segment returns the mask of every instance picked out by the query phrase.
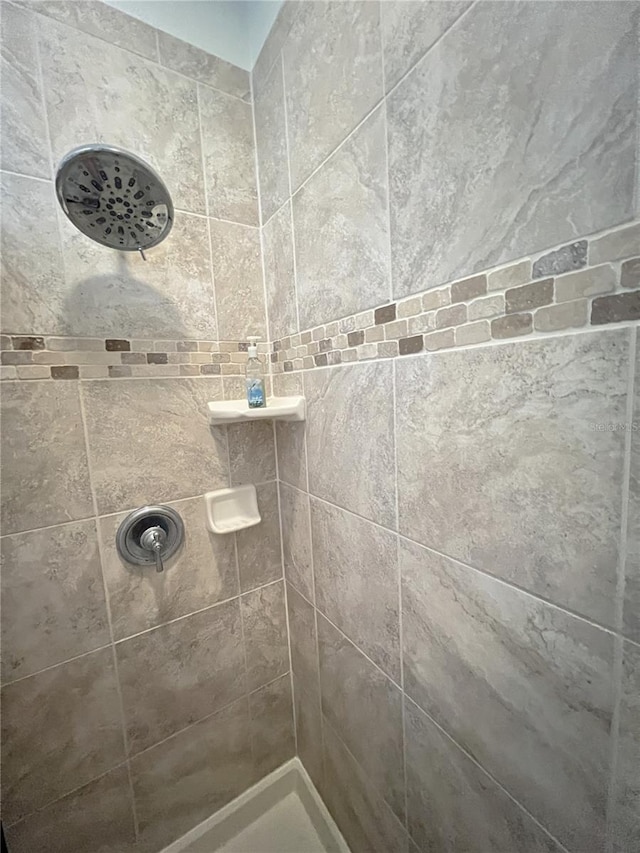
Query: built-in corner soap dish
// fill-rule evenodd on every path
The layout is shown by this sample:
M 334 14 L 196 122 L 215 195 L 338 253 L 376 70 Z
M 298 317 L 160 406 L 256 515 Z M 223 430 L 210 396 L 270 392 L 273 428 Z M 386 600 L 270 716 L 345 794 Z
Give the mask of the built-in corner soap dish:
M 262 520 L 258 509 L 256 489 L 254 485 L 244 485 L 244 486 L 222 489 L 204 494 L 208 530 L 217 534 L 224 534 L 233 532 L 256 525 Z
M 275 419 L 289 421 L 305 421 L 305 398 L 301 396 L 292 396 L 288 397 L 267 397 L 266 406 L 258 408 L 250 408 L 246 400 L 216 401 L 208 403 L 209 418 L 211 425 L 222 425 L 241 422 L 268 419 Z

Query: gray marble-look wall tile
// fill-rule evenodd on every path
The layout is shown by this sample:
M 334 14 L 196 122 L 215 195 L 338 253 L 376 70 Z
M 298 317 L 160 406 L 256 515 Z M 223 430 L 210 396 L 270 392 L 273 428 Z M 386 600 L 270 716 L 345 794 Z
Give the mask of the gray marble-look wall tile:
M 370 776 L 353 758 L 329 725 L 324 726 L 325 775 L 320 790 L 324 801 L 353 853 L 408 853 L 408 838 L 404 828 L 378 791 L 372 787 Z
M 382 669 L 396 681 L 400 681 L 399 591 L 396 535 L 327 503 L 311 498 L 311 524 L 316 601 L 316 606 Z
M 617 750 L 617 777 L 614 782 L 613 808 L 610 817 L 610 832 L 614 853 L 627 853 L 638 848 L 640 844 L 640 647 L 627 642 L 623 646 L 623 662 L 618 745 Z
M 402 577 L 404 689 L 543 824 L 570 849 L 597 850 L 604 837 L 612 707 L 613 637 L 595 626 L 465 566 L 402 539 L 399 552 Z
M 249 72 L 176 37 L 158 30 L 158 46 L 160 63 L 164 66 L 223 92 L 246 100 L 250 100 Z
M 212 534 L 207 530 L 204 498 L 198 497 L 168 504 L 180 514 L 185 526 L 185 545 L 175 556 L 165 563 L 164 573 L 156 573 L 151 566 L 135 566 L 122 561 L 115 548 L 116 531 L 127 513 L 102 518 L 99 523 L 102 548 L 103 569 L 108 593 L 114 638 L 118 640 L 159 625 L 239 594 L 237 565 L 233 537 Z
M 208 423 L 206 403 L 222 397 L 220 378 L 195 378 L 133 379 L 126 382 L 95 381 L 83 383 L 83 395 L 92 468 L 92 480 L 100 513 L 109 513 L 146 504 L 155 504 L 228 486 L 226 438 L 221 430 L 211 430 Z
M 636 641 L 640 643 L 640 348 L 636 340 L 635 389 L 632 420 L 630 477 L 629 486 L 629 502 L 627 516 L 627 541 L 625 575 L 625 591 L 623 617 L 623 631 Z M 633 424 L 637 424 L 636 431 L 633 431 Z
M 279 58 L 273 65 L 266 78 L 254 77 L 254 106 L 262 222 L 265 223 L 290 196 L 289 178 L 282 63 Z
M 321 788 L 323 776 L 323 735 L 321 713 L 320 693 L 318 685 L 303 681 L 294 674 L 293 680 L 297 751 L 298 756 L 317 789 Z
M 305 391 L 307 399 L 307 440 L 309 467 L 309 487 L 311 493 L 388 527 L 395 528 L 395 510 L 394 430 L 392 365 L 385 363 L 359 365 L 313 371 L 305 376 Z M 364 476 L 353 478 L 354 463 Z
M 157 851 L 192 828 L 244 791 L 256 780 L 251 753 L 251 733 L 247 698 L 242 698 L 213 715 L 136 757 L 130 763 L 142 849 Z
M 128 639 L 116 645 L 120 681 L 130 754 L 138 753 L 210 714 L 241 696 L 245 690 L 245 671 L 238 599 L 216 606 Z
M 65 292 L 59 236 L 56 218 L 56 204 L 54 190 L 50 183 L 3 173 L 0 177 L 2 197 L 1 225 L 2 231 L 1 286 L 2 310 L 2 330 L 9 333 L 26 334 L 31 332 L 44 333 L 62 332 L 68 327 L 60 318 L 64 310 Z M 33 234 L 38 234 L 37 251 L 34 249 Z
M 259 225 L 259 220 L 255 164 L 252 109 L 250 104 L 204 86 L 198 86 L 198 93 L 208 210 L 210 216 L 250 225 Z
M 410 701 L 405 699 L 408 829 L 420 850 L 447 853 L 488 853 L 513 853 L 520 850 L 529 853 L 560 853 L 561 848 L 537 826 L 535 822 Z
M 310 600 L 314 599 L 310 522 L 309 507 L 309 498 L 306 493 L 281 482 L 279 488 L 282 529 L 284 573 L 287 580 Z
M 148 24 L 117 9 L 106 3 L 93 0 L 53 0 L 31 0 L 27 2 L 20 0 L 21 4 L 70 27 L 129 51 L 152 60 L 157 60 L 156 29 Z
M 275 681 L 250 694 L 249 698 L 252 732 L 253 752 L 257 778 L 260 778 L 269 773 L 294 756 L 295 752 L 295 742 L 291 682 L 290 673 L 286 673 Z
M 246 484 L 255 484 L 275 480 L 276 476 L 275 446 L 273 424 L 272 420 L 264 420 L 254 422 L 230 425 L 227 428 L 231 484 L 234 486 Z
M 241 591 L 244 592 L 282 577 L 283 573 L 282 562 L 278 492 L 276 482 L 262 484 L 257 487 L 257 500 L 261 521 L 258 525 L 236 532 L 236 537 L 240 584 Z
M 266 325 L 260 239 L 258 229 L 237 224 L 209 219 L 212 247 L 216 302 L 218 317 L 218 334 L 220 340 L 246 340 L 248 334 L 266 336 Z
M 291 206 L 288 202 L 275 214 L 263 228 L 264 272 L 270 340 L 276 340 L 295 333 L 298 329 L 296 292 L 292 233 Z
M 176 208 L 196 213 L 205 213 L 196 83 L 105 42 L 50 21 L 40 19 L 40 47 L 46 107 L 54 161 L 58 162 L 66 153 L 84 141 L 114 145 L 133 152 L 151 164 L 166 182 Z
M 424 0 L 385 0 L 381 5 L 381 24 L 384 49 L 385 81 L 386 92 L 390 90 L 410 69 L 443 35 L 471 4 L 471 0 L 453 0 L 449 2 L 424 2 Z
M 400 690 L 351 643 L 323 617 L 318 613 L 318 635 L 322 708 L 324 716 L 363 768 L 372 785 L 386 800 L 399 819 L 404 821 L 404 777 L 402 735 L 402 702 Z
M 18 383 L 4 383 L 2 391 L 2 430 L 1 434 L 2 478 L 1 506 L 2 510 L 2 532 L 6 534 L 53 525 L 94 515 L 77 383 Z
M 1 62 L 2 84 L 0 92 L 1 106 L 0 124 L 1 168 L 27 175 L 45 178 L 50 178 L 50 166 L 42 94 L 38 77 L 37 42 L 33 16 L 11 4 L 4 3 L 1 25 Z
M 403 296 L 625 221 L 633 215 L 634 156 L 637 113 L 636 69 L 637 19 L 632 4 L 522 3 L 477 3 L 395 90 L 388 103 L 390 195 L 394 295 Z
M 266 684 L 287 671 L 290 667 L 286 615 L 284 595 L 284 583 L 280 581 L 242 595 L 241 601 L 247 664 L 247 677 L 249 690 L 253 690 Z
M 8 843 L 12 853 L 67 853 L 72 850 L 76 853 L 105 853 L 134 853 L 136 840 L 130 784 L 126 767 L 122 765 L 12 826 L 5 829 Z
M 597 426 L 625 421 L 629 341 L 627 332 L 616 331 L 572 336 L 429 356 L 429 361 L 419 358 L 397 363 L 398 476 L 400 531 L 423 544 L 508 580 L 605 624 L 615 625 L 616 566 L 619 541 L 624 433 Z
M 382 97 L 382 71 L 379 20 L 379 4 L 366 2 L 335 3 L 315 1 L 302 3 L 284 46 L 283 54 L 292 186 L 294 190 L 335 148 L 366 115 Z
M 155 339 L 217 339 L 214 293 L 209 253 L 209 243 L 206 219 L 181 212 L 177 213 L 170 236 L 158 246 L 149 251 L 146 262 L 135 253 L 119 253 L 98 244 L 84 236 L 59 211 L 66 278 L 64 291 L 51 306 L 48 302 L 49 286 L 45 286 L 31 309 L 37 321 L 41 315 L 45 322 L 40 326 L 35 323 L 29 328 L 79 336 Z
M 121 716 L 111 649 L 104 649 L 54 667 L 38 674 L 6 686 L 2 692 L 3 791 L 3 820 L 9 825 L 95 778 L 125 760 Z
M 301 423 L 276 421 L 276 447 L 279 479 L 284 482 L 306 491 L 307 487 L 306 440 L 306 422 Z M 289 396 L 304 395 L 303 374 L 287 373 L 289 374 L 275 374 L 273 378 L 273 396 Z
M 313 606 L 289 584 L 287 584 L 287 601 L 289 628 L 291 639 L 291 666 L 297 680 L 308 689 L 312 687 L 318 687 L 318 656 L 315 614 Z
M 280 53 L 294 21 L 302 4 L 297 0 L 284 0 L 280 8 L 253 68 L 252 75 L 255 89 L 268 74 L 273 64 Z
M 373 307 L 388 299 L 390 290 L 389 276 L 386 161 L 383 111 L 379 108 L 323 166 L 293 198 L 297 288 L 301 329 L 307 328 Z M 359 3 L 336 4 L 356 7 Z
M 0 541 L 2 576 L 2 676 L 4 682 L 20 678 L 109 643 L 110 638 L 95 523 L 86 521 L 4 537 Z

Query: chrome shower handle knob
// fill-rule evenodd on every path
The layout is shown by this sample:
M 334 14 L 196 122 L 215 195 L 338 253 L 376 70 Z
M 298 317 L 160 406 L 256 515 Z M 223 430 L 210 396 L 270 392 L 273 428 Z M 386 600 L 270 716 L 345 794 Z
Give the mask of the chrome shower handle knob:
M 166 543 L 167 535 L 164 529 L 158 525 L 147 529 L 143 532 L 140 538 L 140 543 L 143 548 L 152 552 L 155 557 L 156 571 L 161 573 L 164 569 L 162 558 L 162 552 Z
M 157 505 L 141 507 L 129 514 L 121 523 L 116 534 L 116 542 L 118 553 L 123 560 L 134 565 L 147 565 L 154 564 L 157 572 L 163 572 L 165 562 L 177 552 L 184 540 L 184 525 L 180 516 L 172 507 Z

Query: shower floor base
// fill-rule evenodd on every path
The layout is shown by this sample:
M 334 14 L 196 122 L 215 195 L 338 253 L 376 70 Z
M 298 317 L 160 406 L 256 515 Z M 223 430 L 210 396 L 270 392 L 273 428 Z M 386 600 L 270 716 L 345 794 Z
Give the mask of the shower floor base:
M 295 757 L 165 849 L 162 853 L 349 853 L 349 849 L 299 760 Z

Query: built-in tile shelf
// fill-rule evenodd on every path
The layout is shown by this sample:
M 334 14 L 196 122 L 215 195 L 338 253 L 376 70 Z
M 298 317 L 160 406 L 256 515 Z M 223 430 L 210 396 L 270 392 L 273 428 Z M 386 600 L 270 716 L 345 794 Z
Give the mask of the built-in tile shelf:
M 211 425 L 223 425 L 242 422 L 269 419 L 275 419 L 287 421 L 305 421 L 306 403 L 304 396 L 292 396 L 288 397 L 268 397 L 266 406 L 259 408 L 250 408 L 246 400 L 216 401 L 208 403 L 209 417 Z

